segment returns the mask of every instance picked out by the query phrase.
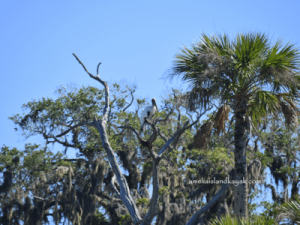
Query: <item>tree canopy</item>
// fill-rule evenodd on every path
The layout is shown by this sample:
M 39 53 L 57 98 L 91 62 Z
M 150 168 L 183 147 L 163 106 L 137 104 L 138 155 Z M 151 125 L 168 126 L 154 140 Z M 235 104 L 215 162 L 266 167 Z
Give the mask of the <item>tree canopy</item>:
M 0 185 L 0 224 L 47 224 L 50 216 L 56 224 L 93 224 L 102 225 L 157 224 L 239 224 L 242 216 L 247 224 L 275 224 L 286 218 L 298 222 L 297 209 L 292 215 L 286 212 L 298 202 L 288 197 L 288 183 L 293 196 L 298 195 L 299 167 L 298 106 L 299 76 L 298 72 L 299 54 L 292 44 L 282 45 L 281 40 L 271 46 L 264 34 L 242 34 L 230 42 L 228 36 L 223 35 L 209 37 L 205 35 L 191 49 L 185 48 L 178 54 L 171 76 L 179 75 L 192 84 L 189 92 L 172 89 L 163 99 L 152 119 L 145 119 L 147 124 L 145 132 L 140 132 L 140 112 L 149 102 L 135 95 L 136 86 L 117 83 L 109 85 L 99 76 L 99 63 L 96 76 L 92 75 L 74 53 L 76 59 L 91 78 L 99 83 L 104 89 L 93 87 L 61 87 L 57 89 L 57 99 L 44 98 L 23 104 L 24 114 L 10 117 L 25 137 L 40 136 L 45 142 L 37 144 L 26 144 L 24 150 L 2 146 L 0 153 L 0 174 L 2 178 Z M 268 167 L 277 185 L 282 181 L 284 189 L 281 194 L 265 177 Z M 273 202 L 261 201 L 259 205 L 253 201 L 263 195 L 263 187 L 271 191 Z M 262 183 L 229 184 L 226 180 L 239 181 L 243 178 Z M 76 158 L 67 158 L 68 151 L 76 151 Z M 260 215 L 254 212 L 260 205 L 265 209 Z M 237 191 L 244 194 L 240 199 L 236 197 Z M 64 148 L 62 152 L 55 149 Z M 264 90 L 271 87 L 270 91 Z

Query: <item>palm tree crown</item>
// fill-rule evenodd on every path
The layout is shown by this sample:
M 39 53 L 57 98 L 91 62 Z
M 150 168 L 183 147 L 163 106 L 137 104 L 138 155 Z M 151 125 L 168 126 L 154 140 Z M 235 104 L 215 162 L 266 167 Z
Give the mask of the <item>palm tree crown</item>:
M 278 39 L 273 46 L 264 33 L 247 33 L 243 34 L 239 34 L 232 40 L 226 35 L 214 35 L 209 37 L 203 33 L 199 42 L 192 45 L 190 49 L 183 47 L 180 53 L 176 55 L 173 70 L 170 76 L 173 77 L 179 75 L 190 84 L 191 90 L 188 96 L 189 109 L 194 110 L 197 108 L 206 108 L 210 107 L 214 99 L 218 99 L 220 103 L 216 115 L 212 120 L 207 122 L 213 123 L 218 132 L 224 131 L 224 124 L 228 117 L 229 110 L 232 109 L 234 114 L 235 126 L 234 130 L 235 180 L 242 180 L 247 177 L 246 147 L 248 138 L 251 133 L 251 128 L 262 122 L 261 119 L 271 114 L 282 112 L 285 118 L 286 125 L 291 129 L 293 125 L 298 126 L 298 117 L 299 111 L 297 105 L 299 99 L 300 83 L 299 67 L 300 57 L 298 49 L 292 44 L 288 43 L 284 45 L 282 41 Z M 235 187 L 234 194 L 234 210 L 236 216 L 247 218 L 248 191 L 246 183 Z M 198 139 L 198 146 L 202 146 L 212 129 L 211 125 L 209 130 L 205 124 L 199 132 L 200 142 Z
M 228 35 L 214 35 L 209 37 L 203 33 L 199 42 L 192 45 L 190 49 L 183 47 L 178 55 L 177 53 L 171 77 L 178 75 L 182 76 L 183 80 L 189 82 L 192 89 L 189 96 L 189 104 L 191 111 L 199 106 L 207 108 L 208 105 L 215 96 L 224 104 L 229 104 L 234 110 L 236 102 L 242 99 L 247 102 L 246 108 L 252 119 L 255 124 L 262 118 L 268 114 L 280 110 L 284 113 L 287 125 L 297 124 L 295 117 L 297 110 L 296 103 L 299 96 L 299 86 L 300 82 L 299 69 L 300 55 L 298 50 L 294 45 L 289 43 L 284 46 L 281 40 L 277 40 L 273 46 L 264 34 L 256 33 L 248 33 L 246 34 L 238 34 L 234 40 L 230 41 Z

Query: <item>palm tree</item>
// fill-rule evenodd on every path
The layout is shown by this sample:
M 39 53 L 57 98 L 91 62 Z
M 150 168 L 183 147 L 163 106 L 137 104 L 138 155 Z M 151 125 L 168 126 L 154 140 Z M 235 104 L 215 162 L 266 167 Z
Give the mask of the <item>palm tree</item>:
M 280 207 L 280 212 L 279 216 L 281 219 L 284 218 L 288 219 L 289 221 L 290 222 L 285 224 L 300 224 L 300 200 L 298 195 L 296 195 L 292 197 L 294 198 L 292 199 L 291 199 L 287 202 L 283 203 Z
M 299 67 L 299 61 L 300 57 L 298 49 L 292 44 L 283 45 L 282 41 L 278 40 L 272 45 L 265 34 L 257 33 L 246 33 L 244 34 L 238 34 L 232 41 L 227 34 L 209 36 L 202 34 L 200 41 L 192 45 L 190 49 L 183 47 L 180 52 L 176 57 L 170 78 L 179 75 L 184 81 L 189 82 L 191 90 L 188 96 L 188 100 L 189 110 L 201 109 L 211 107 L 214 100 L 219 100 L 218 110 L 215 117 L 209 123 L 213 122 L 218 132 L 224 131 L 224 124 L 228 117 L 229 109 L 233 110 L 233 117 L 235 124 L 234 128 L 235 162 L 235 180 L 240 182 L 247 179 L 246 154 L 246 145 L 251 129 L 261 123 L 263 118 L 270 114 L 273 115 L 281 111 L 284 114 L 286 125 L 291 128 L 298 125 L 297 121 L 298 109 L 296 104 L 299 99 L 300 82 Z M 234 187 L 234 211 L 236 216 L 247 218 L 248 214 L 247 210 L 248 196 L 247 184 L 243 183 Z M 208 126 L 202 126 L 206 129 L 200 133 L 206 138 L 200 141 L 205 142 L 207 135 L 213 128 L 207 129 Z

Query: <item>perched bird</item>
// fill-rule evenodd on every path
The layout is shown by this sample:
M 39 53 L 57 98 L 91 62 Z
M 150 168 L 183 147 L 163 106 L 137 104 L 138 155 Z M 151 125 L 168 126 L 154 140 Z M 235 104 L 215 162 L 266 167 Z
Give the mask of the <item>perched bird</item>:
M 145 129 L 145 118 L 144 120 L 145 116 L 147 119 L 152 119 L 153 116 L 157 109 L 156 101 L 154 97 L 152 100 L 152 106 L 147 106 L 142 113 L 140 118 L 141 122 L 141 129 L 139 130 L 144 131 Z

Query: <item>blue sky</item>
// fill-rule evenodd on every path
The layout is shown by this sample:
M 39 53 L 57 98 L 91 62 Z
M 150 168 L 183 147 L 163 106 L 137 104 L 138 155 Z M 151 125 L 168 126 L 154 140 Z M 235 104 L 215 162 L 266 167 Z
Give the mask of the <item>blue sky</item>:
M 101 61 L 100 74 L 101 78 L 109 82 L 125 80 L 129 83 L 136 83 L 138 88 L 136 94 L 149 100 L 154 97 L 158 99 L 167 88 L 184 86 L 180 81 L 166 81 L 161 78 L 171 66 L 175 55 L 183 45 L 187 45 L 198 40 L 201 33 L 212 34 L 218 32 L 225 32 L 234 36 L 237 32 L 250 31 L 266 32 L 274 40 L 280 37 L 287 41 L 291 41 L 299 46 L 300 42 L 299 16 L 300 1 L 295 1 L 157 1 L 54 1 L 2 1 L 0 3 L 0 72 L 1 76 L 0 89 L 1 94 L 0 100 L 1 104 L 0 119 L 2 126 L 0 130 L 0 144 L 22 148 L 24 144 L 24 139 L 14 131 L 14 124 L 6 118 L 17 113 L 22 113 L 21 105 L 35 99 L 39 99 L 43 97 L 55 97 L 53 92 L 58 86 L 73 83 L 80 85 L 99 85 L 87 75 L 72 55 L 74 52 L 92 73 L 95 73 L 97 64 Z
M 129 83 L 135 83 L 138 88 L 136 94 L 149 100 L 154 97 L 159 100 L 166 88 L 177 87 L 187 88 L 179 81 L 165 81 L 161 78 L 172 65 L 172 60 L 181 47 L 196 41 L 202 32 L 209 34 L 225 32 L 233 36 L 240 32 L 257 31 L 266 33 L 273 41 L 280 37 L 286 42 L 290 41 L 300 47 L 299 11 L 300 5 L 299 0 L 275 1 L 264 0 L 260 1 L 222 0 L 208 1 L 199 0 L 177 1 L 107 1 L 95 0 L 83 1 L 73 0 L 59 1 L 55 0 L 47 1 L 27 1 L 1 0 L 0 5 L 0 72 L 1 76 L 0 89 L 0 100 L 1 104 L 0 119 L 1 126 L 0 133 L 0 144 L 23 149 L 25 143 L 29 141 L 23 138 L 20 133 L 14 131 L 14 124 L 6 118 L 17 113 L 22 113 L 21 107 L 23 103 L 44 97 L 55 97 L 54 90 L 61 85 L 65 86 L 70 83 L 74 83 L 79 86 L 84 85 L 100 86 L 94 80 L 90 79 L 72 55 L 76 54 L 86 66 L 90 72 L 95 73 L 97 64 L 101 61 L 100 73 L 101 79 L 111 82 L 125 80 Z

